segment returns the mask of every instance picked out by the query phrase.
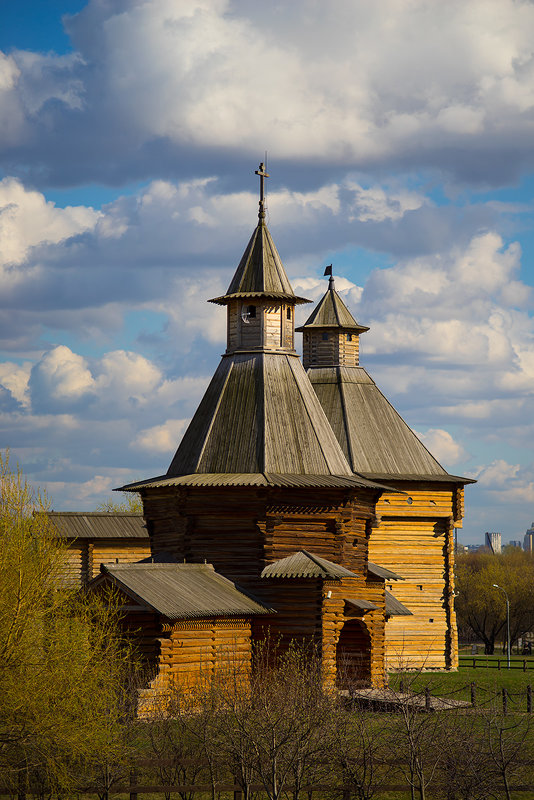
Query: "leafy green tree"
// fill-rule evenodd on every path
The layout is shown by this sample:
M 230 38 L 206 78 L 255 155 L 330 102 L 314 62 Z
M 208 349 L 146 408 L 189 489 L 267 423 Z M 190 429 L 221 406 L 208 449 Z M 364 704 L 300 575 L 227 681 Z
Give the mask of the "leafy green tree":
M 143 507 L 142 502 L 138 493 L 121 492 L 122 501 L 112 497 L 108 498 L 98 505 L 96 510 L 101 512 L 124 513 L 143 513 Z
M 486 654 L 493 654 L 496 640 L 506 638 L 506 601 L 503 593 L 494 587 L 495 583 L 507 592 L 510 604 L 510 637 L 512 643 L 534 627 L 534 559 L 527 553 L 515 547 L 506 547 L 501 554 L 493 554 L 486 550 L 471 553 L 461 554 L 457 557 L 456 572 L 456 585 L 457 593 L 455 604 L 459 627 L 473 631 L 484 643 Z
M 121 734 L 125 704 L 122 688 L 132 660 L 117 636 L 117 614 L 113 598 L 102 599 L 62 586 L 60 578 L 63 558 L 62 546 L 50 535 L 46 514 L 47 500 L 33 491 L 21 473 L 10 470 L 8 458 L 0 455 L 0 697 L 0 776 L 6 790 L 20 790 L 29 778 L 56 792 L 67 791 L 103 749 L 112 760 L 122 756 Z

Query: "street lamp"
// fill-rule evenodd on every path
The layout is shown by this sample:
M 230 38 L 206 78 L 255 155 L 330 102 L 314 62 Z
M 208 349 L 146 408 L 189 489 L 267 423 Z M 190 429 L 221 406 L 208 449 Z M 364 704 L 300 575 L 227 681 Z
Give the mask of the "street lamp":
M 496 584 L 493 584 L 493 588 L 497 588 L 504 593 L 506 601 L 507 617 L 507 664 L 509 670 L 510 668 L 510 607 L 508 595 L 506 591 L 503 588 Z

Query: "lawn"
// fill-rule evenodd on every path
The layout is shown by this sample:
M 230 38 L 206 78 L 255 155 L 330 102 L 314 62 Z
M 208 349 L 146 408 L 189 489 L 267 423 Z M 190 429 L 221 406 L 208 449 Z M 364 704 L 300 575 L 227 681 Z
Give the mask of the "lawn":
M 408 691 L 423 692 L 428 688 L 432 694 L 462 700 L 471 700 L 471 684 L 475 684 L 477 705 L 485 705 L 490 703 L 491 699 L 496 697 L 501 701 L 503 688 L 507 691 L 510 710 L 527 711 L 527 686 L 534 686 L 534 658 L 527 659 L 527 670 L 523 671 L 523 657 L 512 658 L 510 671 L 506 666 L 506 661 L 500 656 L 476 656 L 477 667 L 472 668 L 473 656 L 461 657 L 458 672 L 439 672 L 397 673 L 389 675 L 389 683 L 392 688 L 399 689 L 402 683 Z M 498 658 L 501 662 L 501 670 L 497 669 Z

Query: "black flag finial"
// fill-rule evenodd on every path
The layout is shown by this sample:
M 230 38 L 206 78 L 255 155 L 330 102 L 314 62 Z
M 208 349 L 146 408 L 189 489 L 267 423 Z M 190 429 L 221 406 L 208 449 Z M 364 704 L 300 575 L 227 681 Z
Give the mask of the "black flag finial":
M 333 264 L 326 266 L 324 273 L 324 276 L 328 276 L 332 277 L 332 268 Z

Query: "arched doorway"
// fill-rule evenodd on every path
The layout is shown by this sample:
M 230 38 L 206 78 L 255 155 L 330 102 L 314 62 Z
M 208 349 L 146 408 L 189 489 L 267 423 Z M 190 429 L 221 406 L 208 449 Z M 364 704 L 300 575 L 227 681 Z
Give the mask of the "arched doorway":
M 336 649 L 336 670 L 338 687 L 348 688 L 360 685 L 368 685 L 370 681 L 371 643 L 368 631 L 362 620 L 354 619 L 346 622 L 342 628 Z

